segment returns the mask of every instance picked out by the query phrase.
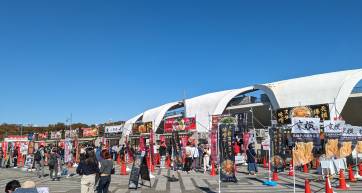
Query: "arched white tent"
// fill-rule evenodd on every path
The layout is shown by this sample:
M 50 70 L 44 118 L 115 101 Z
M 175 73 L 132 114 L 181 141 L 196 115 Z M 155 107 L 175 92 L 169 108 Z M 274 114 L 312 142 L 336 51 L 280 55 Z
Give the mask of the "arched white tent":
M 283 108 L 303 105 L 328 104 L 330 105 L 331 118 L 341 113 L 344 106 L 353 88 L 362 78 L 362 69 L 357 69 L 355 70 L 351 70 L 343 71 L 321 74 L 298 78 L 260 85 L 255 85 L 255 88 L 263 90 L 268 94 L 274 108 Z
M 133 124 L 144 114 L 142 113 L 140 114 L 139 114 L 136 116 L 126 121 L 123 128 L 123 134 L 121 135 L 126 136 L 127 136 L 131 133 Z
M 164 105 L 145 111 L 143 114 L 142 122 L 153 122 L 153 132 L 156 132 L 156 130 L 159 126 L 164 117 L 165 114 L 168 110 L 177 105 L 181 102 L 180 101 L 178 102 L 174 102 L 168 103 Z

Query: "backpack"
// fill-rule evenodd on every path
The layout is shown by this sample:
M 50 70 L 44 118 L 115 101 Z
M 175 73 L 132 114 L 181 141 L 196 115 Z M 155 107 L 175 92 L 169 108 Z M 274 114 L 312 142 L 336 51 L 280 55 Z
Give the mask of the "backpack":
M 49 166 L 55 166 L 57 162 L 57 157 L 54 155 L 53 154 L 50 158 L 49 162 L 48 163 Z
M 41 161 L 42 157 L 40 151 L 39 150 L 37 151 L 36 152 L 34 156 L 34 160 L 37 161 Z

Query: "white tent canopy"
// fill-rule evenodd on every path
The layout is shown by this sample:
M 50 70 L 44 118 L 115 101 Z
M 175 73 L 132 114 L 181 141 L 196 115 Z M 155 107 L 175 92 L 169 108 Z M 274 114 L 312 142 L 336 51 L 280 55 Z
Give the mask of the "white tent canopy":
M 123 132 L 123 136 L 127 136 L 131 133 L 133 124 L 144 114 L 142 113 L 126 121 L 124 125 Z
M 258 84 L 244 88 L 214 92 L 191 98 L 185 100 L 185 113 L 186 117 L 196 117 L 196 126 L 198 132 L 206 132 L 210 129 L 211 119 L 210 115 L 222 114 L 229 102 L 236 96 L 243 93 L 255 90 L 262 90 L 268 97 L 274 109 L 298 106 L 303 105 L 329 104 L 331 116 L 332 117 L 341 113 L 344 106 L 353 89 L 362 78 L 362 69 L 351 70 L 328 73 L 298 78 L 271 83 L 265 84 Z M 154 129 L 158 127 L 166 112 L 171 108 L 180 102 L 172 102 L 149 110 L 129 120 L 125 124 L 125 132 L 128 136 L 134 122 L 143 115 L 142 121 L 146 122 L 150 121 L 154 122 Z
M 168 110 L 177 105 L 181 102 L 180 101 L 178 102 L 174 102 L 168 103 L 164 105 L 148 110 L 143 113 L 142 123 L 143 122 L 153 122 L 153 132 L 156 132 L 156 130 L 159 126 L 164 117 L 164 116 Z
M 275 108 L 283 108 L 304 105 L 324 104 L 328 103 L 330 107 L 331 115 L 333 117 L 337 114 L 341 113 L 344 106 L 355 85 L 362 79 L 362 69 L 355 70 L 351 70 L 328 73 L 292 79 L 261 85 L 257 85 L 254 87 L 264 90 L 268 94 L 269 98 L 275 99 L 273 106 Z

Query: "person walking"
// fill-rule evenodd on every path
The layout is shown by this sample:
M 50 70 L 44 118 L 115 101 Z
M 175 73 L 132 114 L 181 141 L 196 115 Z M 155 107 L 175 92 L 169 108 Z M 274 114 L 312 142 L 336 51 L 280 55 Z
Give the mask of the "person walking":
M 160 168 L 165 168 L 166 153 L 167 149 L 166 145 L 164 141 L 162 141 L 160 147 L 159 147 L 160 163 Z
M 207 145 L 204 149 L 203 154 L 203 159 L 204 173 L 206 173 L 209 168 L 210 154 L 210 150 L 208 146 Z
M 108 150 L 103 150 L 102 153 L 102 157 L 105 158 L 101 161 L 100 162 L 100 171 L 99 169 L 100 176 L 99 183 L 97 189 L 97 193 L 108 193 L 108 189 L 111 181 L 111 174 L 114 174 L 114 168 L 112 159 L 111 155 L 106 151 Z
M 49 168 L 50 172 L 50 177 L 52 180 L 53 181 L 57 180 L 58 182 L 59 180 L 58 176 L 59 166 L 59 161 L 60 157 L 58 153 L 57 154 L 57 150 L 55 147 L 51 152 L 50 157 L 48 163 Z
M 248 150 L 246 151 L 247 157 L 248 169 L 249 175 L 256 175 L 257 171 L 258 173 L 256 162 L 256 153 L 254 148 L 255 148 L 253 143 L 252 143 L 248 145 Z
M 44 150 L 44 146 L 41 145 L 35 153 L 34 156 L 34 158 L 36 170 L 37 175 L 39 178 L 44 177 L 44 163 L 45 157 Z
M 81 175 L 81 193 L 94 193 L 95 180 L 96 176 L 99 172 L 98 162 L 97 162 L 94 151 L 93 149 L 87 149 L 86 148 L 85 159 L 80 162 L 76 170 L 77 174 Z

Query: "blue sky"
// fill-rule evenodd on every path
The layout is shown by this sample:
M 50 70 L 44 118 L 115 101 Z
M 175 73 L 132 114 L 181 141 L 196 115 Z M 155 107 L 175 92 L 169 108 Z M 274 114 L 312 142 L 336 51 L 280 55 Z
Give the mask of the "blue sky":
M 0 1 L 0 122 L 45 124 L 64 121 L 71 112 L 75 122 L 98 123 L 110 120 L 125 120 L 147 109 L 172 101 L 182 99 L 185 92 L 188 98 L 209 92 L 241 87 L 257 83 L 263 83 L 314 74 L 362 67 L 362 1 L 212 1 L 208 0 L 158 1 L 141 0 L 135 1 L 111 1 L 73 0 L 51 1 L 47 0 L 31 1 Z

